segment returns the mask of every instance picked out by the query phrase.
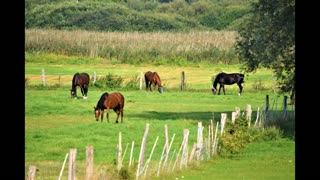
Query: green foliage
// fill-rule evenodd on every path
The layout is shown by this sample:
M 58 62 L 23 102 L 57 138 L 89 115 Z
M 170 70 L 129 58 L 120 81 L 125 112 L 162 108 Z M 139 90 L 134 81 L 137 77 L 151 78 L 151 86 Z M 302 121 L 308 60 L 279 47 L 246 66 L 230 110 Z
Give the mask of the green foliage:
M 131 77 L 129 81 L 126 82 L 124 88 L 127 89 L 134 89 L 138 90 L 139 88 L 140 82 L 140 78 L 139 74 L 136 75 Z
M 255 80 L 253 83 L 252 88 L 255 90 L 265 90 L 266 88 L 264 84 L 263 83 L 262 79 L 257 79 L 259 80 Z
M 223 4 L 213 1 L 193 1 L 177 0 L 166 3 L 135 0 L 119 2 L 116 0 L 95 1 L 83 0 L 78 3 L 77 1 L 67 1 L 61 0 L 53 1 L 29 0 L 26 2 L 25 25 L 26 28 L 62 29 L 64 30 L 79 29 L 94 31 L 141 31 L 145 32 L 158 31 L 189 31 L 195 29 L 223 29 L 235 20 L 240 18 L 247 13 L 248 4 L 245 0 L 243 4 L 235 3 Z
M 116 75 L 109 73 L 104 77 L 99 77 L 97 78 L 95 83 L 94 84 L 95 87 L 102 89 L 115 89 L 120 88 L 122 87 L 123 79 L 121 76 Z
M 218 144 L 219 150 L 219 152 L 221 156 L 232 156 L 237 154 L 240 153 L 247 144 L 250 143 L 263 140 L 264 141 L 273 140 L 277 140 L 283 137 L 282 131 L 278 128 L 272 127 L 264 129 L 253 127 L 248 127 L 248 120 L 244 117 L 237 117 L 234 124 L 230 121 L 227 121 L 225 125 L 225 133 L 220 137 L 219 146 Z
M 239 54 L 240 62 L 243 62 L 243 70 L 247 72 L 253 72 L 260 67 L 272 68 L 278 80 L 277 82 L 279 85 L 282 92 L 288 92 L 293 90 L 295 85 L 295 1 L 293 0 L 280 1 L 274 0 L 261 0 L 252 2 L 252 6 L 251 15 L 244 21 L 242 23 L 239 28 L 239 37 L 236 46 L 237 53 Z

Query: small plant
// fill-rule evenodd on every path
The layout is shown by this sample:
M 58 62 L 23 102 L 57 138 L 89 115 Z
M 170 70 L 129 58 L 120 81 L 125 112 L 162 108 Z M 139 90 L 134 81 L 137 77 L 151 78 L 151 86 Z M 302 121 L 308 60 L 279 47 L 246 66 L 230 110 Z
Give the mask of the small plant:
M 121 76 L 114 75 L 110 73 L 107 73 L 109 74 L 104 77 L 97 78 L 95 84 L 93 85 L 99 88 L 109 88 L 111 89 L 120 88 L 122 87 L 123 79 Z
M 255 80 L 252 86 L 254 88 L 252 89 L 259 90 L 265 90 L 266 88 L 263 84 L 261 79 L 257 79 L 259 80 Z

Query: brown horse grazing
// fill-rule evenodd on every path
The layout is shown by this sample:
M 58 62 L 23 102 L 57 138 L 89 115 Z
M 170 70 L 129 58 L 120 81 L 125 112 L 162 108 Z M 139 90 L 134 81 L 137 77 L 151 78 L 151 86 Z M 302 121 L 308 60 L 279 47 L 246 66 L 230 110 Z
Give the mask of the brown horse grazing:
M 106 115 L 108 123 L 109 121 L 109 115 L 110 109 L 113 109 L 116 113 L 117 114 L 116 123 L 118 123 L 118 119 L 120 114 L 121 116 L 121 124 L 123 121 L 123 115 L 124 101 L 124 97 L 121 93 L 117 92 L 116 92 L 109 94 L 107 92 L 102 94 L 98 102 L 97 103 L 96 107 L 94 107 L 94 111 L 96 120 L 97 122 L 99 119 L 100 114 L 101 116 L 101 123 L 103 120 L 104 109 L 107 109 L 107 113 Z
M 83 98 L 83 99 L 87 99 L 87 95 L 88 89 L 90 78 L 88 74 L 84 72 L 82 73 L 78 73 L 74 74 L 72 81 L 71 96 L 71 98 L 77 98 L 76 89 L 77 91 L 76 87 L 78 86 L 80 87 Z
M 152 90 L 151 86 L 153 86 L 153 90 L 155 90 L 156 85 L 158 86 L 158 90 L 161 94 L 163 92 L 163 88 L 161 82 L 161 80 L 158 74 L 156 73 L 158 72 L 153 72 L 149 71 L 145 73 L 145 77 L 146 89 L 147 93 L 149 90 L 149 88 L 151 92 Z

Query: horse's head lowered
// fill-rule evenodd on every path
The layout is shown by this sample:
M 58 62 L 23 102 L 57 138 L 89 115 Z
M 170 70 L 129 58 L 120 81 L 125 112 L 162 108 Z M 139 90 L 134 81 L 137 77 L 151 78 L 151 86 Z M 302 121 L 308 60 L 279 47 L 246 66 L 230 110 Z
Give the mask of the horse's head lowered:
M 73 88 L 69 91 L 71 91 L 71 98 L 77 98 L 76 89 L 77 88 Z
M 94 107 L 94 112 L 96 121 L 98 121 L 100 116 L 101 110 L 100 108 L 96 107 Z
M 213 94 L 216 94 L 217 90 L 213 85 L 211 89 Z

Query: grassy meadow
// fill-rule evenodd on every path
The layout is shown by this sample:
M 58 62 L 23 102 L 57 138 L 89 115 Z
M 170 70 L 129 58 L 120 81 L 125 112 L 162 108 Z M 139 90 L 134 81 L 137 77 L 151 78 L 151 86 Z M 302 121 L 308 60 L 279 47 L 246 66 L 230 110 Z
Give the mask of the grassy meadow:
M 258 109 L 265 108 L 266 94 L 270 97 L 270 110 L 274 111 L 274 116 L 282 110 L 283 96 L 287 94 L 278 95 L 272 71 L 268 69 L 260 69 L 255 73 L 245 74 L 245 82 L 243 86 L 243 94 L 238 96 L 239 88 L 235 85 L 226 86 L 226 95 L 213 95 L 211 91 L 212 77 L 223 71 L 229 73 L 241 71 L 241 64 L 212 63 L 212 61 L 201 61 L 201 57 L 196 61 L 184 60 L 181 54 L 205 56 L 207 52 L 219 49 L 218 54 L 222 54 L 233 46 L 235 36 L 234 32 L 206 32 L 194 35 L 179 33 L 174 34 L 166 33 L 95 33 L 80 31 L 71 32 L 65 31 L 39 30 L 26 30 L 25 77 L 25 174 L 26 180 L 30 164 L 37 167 L 36 179 L 42 179 L 49 180 L 58 178 L 66 155 L 73 148 L 77 148 L 76 161 L 76 179 L 85 179 L 86 153 L 86 146 L 92 146 L 94 150 L 94 179 L 120 179 L 125 175 L 119 176 L 117 169 L 117 152 L 118 138 L 120 131 L 122 137 L 123 161 L 123 168 L 131 179 L 135 178 L 141 143 L 147 124 L 150 125 L 147 139 L 145 161 L 148 159 L 157 137 L 159 138 L 154 150 L 145 179 L 294 179 L 295 158 L 294 137 L 285 136 L 279 140 L 256 142 L 252 143 L 245 147 L 241 153 L 231 158 L 215 156 L 208 160 L 189 164 L 187 169 L 173 168 L 175 158 L 174 153 L 178 152 L 183 139 L 183 133 L 184 129 L 189 129 L 188 146 L 189 155 L 193 144 L 197 139 L 197 126 L 200 121 L 204 127 L 203 138 L 208 137 L 208 126 L 211 119 L 215 122 L 220 121 L 221 113 L 227 113 L 227 121 L 231 121 L 231 114 L 238 106 L 243 114 L 248 104 L 252 106 L 251 126 L 255 122 Z M 98 78 L 105 76 L 109 73 L 123 78 L 124 82 L 121 88 L 109 88 L 102 89 L 94 86 L 91 79 L 88 94 L 88 99 L 82 99 L 80 89 L 77 88 L 78 99 L 71 99 L 70 93 L 72 76 L 77 72 L 86 72 L 92 77 L 95 72 Z M 105 115 L 103 123 L 95 120 L 93 110 L 102 93 L 120 91 L 125 96 L 124 117 L 124 123 L 115 123 L 116 114 L 111 110 L 108 124 Z M 145 91 L 144 79 L 140 90 L 139 85 L 139 76 L 149 70 L 158 72 L 161 78 L 164 89 L 163 93 Z M 169 141 L 174 137 L 171 149 L 172 155 L 169 163 L 170 171 L 164 171 L 156 178 L 157 169 L 164 144 L 164 125 L 168 126 Z M 133 165 L 128 168 L 131 146 L 134 141 L 133 160 Z M 182 70 L 185 72 L 185 90 L 180 90 Z M 126 88 L 125 84 L 133 80 L 138 83 L 137 88 Z M 62 179 L 68 179 L 68 160 L 62 175 Z M 151 53 L 158 53 L 156 62 L 145 60 L 155 55 Z M 123 60 L 122 52 L 132 55 L 128 60 Z M 42 80 L 42 70 L 45 70 L 45 87 Z M 294 106 L 289 105 L 288 110 L 294 113 Z
M 25 169 L 27 173 L 29 165 L 34 165 L 41 170 L 37 174 L 37 179 L 56 179 L 61 169 L 64 158 L 71 148 L 77 148 L 77 177 L 83 179 L 85 170 L 85 146 L 94 146 L 94 166 L 95 178 L 104 172 L 107 179 L 117 178 L 115 161 L 117 156 L 116 152 L 119 132 L 122 133 L 123 151 L 128 145 L 129 147 L 124 158 L 124 165 L 128 166 L 130 146 L 133 140 L 135 148 L 133 154 L 135 166 L 138 160 L 141 142 L 147 122 L 150 124 L 146 154 L 147 158 L 158 135 L 159 140 L 155 149 L 147 176 L 154 177 L 156 170 L 156 164 L 159 160 L 164 142 L 164 124 L 168 125 L 169 139 L 175 134 L 172 150 L 178 151 L 183 138 L 183 130 L 187 128 L 190 132 L 189 137 L 189 149 L 197 139 L 197 123 L 202 121 L 204 128 L 204 137 L 208 136 L 208 129 L 209 120 L 219 121 L 221 113 L 227 113 L 230 121 L 232 112 L 237 106 L 244 112 L 247 104 L 251 105 L 253 111 L 252 118 L 253 125 L 257 109 L 264 107 L 266 95 L 270 95 L 270 102 L 277 102 L 276 108 L 281 109 L 282 98 L 273 93 L 272 84 L 272 74 L 267 70 L 262 70 L 245 78 L 243 96 L 238 96 L 238 89 L 236 85 L 226 86 L 226 95 L 213 95 L 210 88 L 212 84 L 210 79 L 212 75 L 216 74 L 221 70 L 228 72 L 238 72 L 239 66 L 217 65 L 213 67 L 205 66 L 201 67 L 195 66 L 178 67 L 168 66 L 162 66 L 156 67 L 148 65 L 143 66 L 125 65 L 98 65 L 86 66 L 64 65 L 59 68 L 55 65 L 26 63 L 26 76 L 29 80 L 25 90 Z M 119 74 L 126 79 L 148 70 L 157 71 L 160 75 L 164 84 L 164 93 L 152 92 L 146 93 L 144 83 L 142 90 L 110 89 L 99 89 L 93 86 L 89 87 L 88 99 L 82 99 L 79 87 L 78 89 L 78 99 L 70 99 L 70 92 L 72 75 L 76 72 L 87 71 L 91 76 L 95 70 L 99 76 L 109 73 Z M 113 92 L 120 91 L 125 96 L 124 123 L 115 124 L 116 115 L 112 110 L 110 114 L 110 123 L 106 123 L 106 116 L 103 122 L 96 122 L 94 118 L 93 109 L 103 92 Z M 179 91 L 182 70 L 185 71 L 186 83 L 186 91 Z M 46 70 L 46 87 L 42 87 L 41 74 L 42 67 Z M 263 90 L 254 89 L 256 81 L 266 82 L 260 86 L 264 86 Z M 67 166 L 62 177 L 67 178 L 68 173 Z M 131 173 L 133 177 L 135 171 L 131 169 Z M 291 165 L 288 170 L 293 170 Z

